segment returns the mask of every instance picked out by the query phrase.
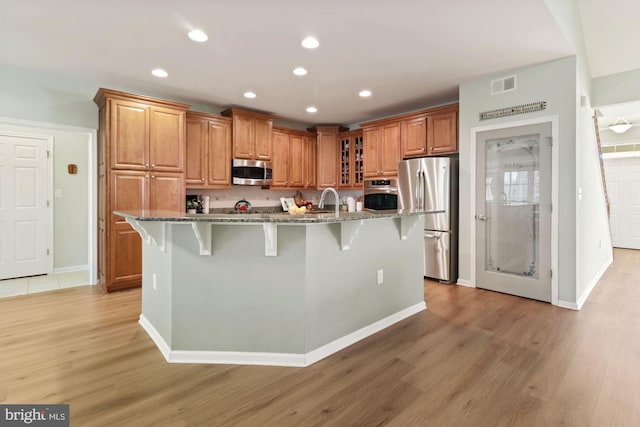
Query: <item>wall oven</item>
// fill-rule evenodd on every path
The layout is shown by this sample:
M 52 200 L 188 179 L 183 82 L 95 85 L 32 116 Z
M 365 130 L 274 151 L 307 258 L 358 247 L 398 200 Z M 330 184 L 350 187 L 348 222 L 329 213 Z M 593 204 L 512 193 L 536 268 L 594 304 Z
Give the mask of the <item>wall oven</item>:
M 384 178 L 364 179 L 364 208 L 374 210 L 397 210 L 398 196 L 397 178 Z

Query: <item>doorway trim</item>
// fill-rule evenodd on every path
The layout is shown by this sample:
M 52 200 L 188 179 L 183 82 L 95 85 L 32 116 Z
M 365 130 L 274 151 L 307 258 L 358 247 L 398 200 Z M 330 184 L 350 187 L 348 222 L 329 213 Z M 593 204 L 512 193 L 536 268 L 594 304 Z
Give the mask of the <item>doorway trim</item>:
M 0 116 L 0 124 L 23 126 L 37 128 L 46 134 L 46 129 L 73 132 L 87 135 L 89 144 L 88 149 L 88 174 L 89 178 L 88 191 L 88 241 L 87 247 L 89 270 L 89 284 L 94 285 L 98 284 L 97 275 L 97 166 L 97 129 L 28 120 Z M 51 171 L 52 177 L 50 182 L 52 192 L 49 198 L 52 204 L 54 202 L 53 195 L 53 147 L 50 147 L 52 154 L 50 158 L 51 163 Z M 53 234 L 54 230 L 52 222 L 50 235 L 52 240 L 50 246 L 53 254 Z M 53 208 L 51 214 L 53 220 Z M 53 267 L 53 255 L 51 259 Z M 46 136 L 53 138 L 50 134 Z
M 551 123 L 552 145 L 552 191 L 551 198 L 552 202 L 551 227 L 551 268 L 553 272 L 551 280 L 551 305 L 558 305 L 559 300 L 558 283 L 558 212 L 559 192 L 558 187 L 559 165 L 559 115 L 553 115 L 517 121 L 501 123 L 471 128 L 470 170 L 470 196 L 469 200 L 470 204 L 470 249 L 470 287 L 477 287 L 476 254 L 476 213 L 477 153 L 477 134 L 481 132 L 545 123 Z
M 45 140 L 47 145 L 47 169 L 46 173 L 47 181 L 47 187 L 46 191 L 48 204 L 47 208 L 47 230 L 46 243 L 48 251 L 47 270 L 47 274 L 53 274 L 54 268 L 54 208 L 53 204 L 54 172 L 54 162 L 53 143 L 54 139 L 52 135 L 23 132 L 19 132 L 0 129 L 0 134 L 13 137 Z

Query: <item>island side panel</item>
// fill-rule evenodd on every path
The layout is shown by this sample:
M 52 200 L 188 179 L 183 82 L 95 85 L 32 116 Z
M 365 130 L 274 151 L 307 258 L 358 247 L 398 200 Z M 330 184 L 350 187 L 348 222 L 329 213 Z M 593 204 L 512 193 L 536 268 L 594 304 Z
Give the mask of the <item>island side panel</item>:
M 142 259 L 142 313 L 148 322 L 152 325 L 169 347 L 171 347 L 172 341 L 171 319 L 172 315 L 172 265 L 171 226 L 166 227 L 166 251 L 164 252 L 155 244 L 148 244 L 143 242 Z
M 424 221 L 421 217 L 409 232 L 406 240 L 400 240 L 400 219 L 365 220 L 348 251 L 341 251 L 339 245 L 339 224 L 319 224 L 309 226 L 307 232 L 306 310 L 307 314 L 306 329 L 306 353 L 380 320 L 424 301 L 423 252 L 423 231 Z M 383 284 L 377 284 L 377 271 L 383 269 Z
M 304 320 L 305 225 L 278 225 L 278 256 L 264 256 L 264 231 L 261 223 L 247 224 L 214 224 L 212 235 L 212 255 L 199 255 L 199 246 L 190 225 L 172 224 L 173 301 L 172 350 L 179 350 L 287 353 L 304 354 Z

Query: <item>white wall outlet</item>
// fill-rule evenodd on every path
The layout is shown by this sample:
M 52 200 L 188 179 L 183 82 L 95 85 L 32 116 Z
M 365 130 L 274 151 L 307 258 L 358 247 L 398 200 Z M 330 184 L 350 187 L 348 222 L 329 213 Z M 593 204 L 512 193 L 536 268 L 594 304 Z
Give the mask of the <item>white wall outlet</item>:
M 55 189 L 55 198 L 58 199 L 63 197 L 63 190 L 61 189 Z
M 154 291 L 157 290 L 157 280 L 156 275 L 157 274 L 153 273 L 152 278 L 152 286 Z
M 377 284 L 382 284 L 383 282 L 383 269 L 379 269 L 378 271 L 377 269 Z

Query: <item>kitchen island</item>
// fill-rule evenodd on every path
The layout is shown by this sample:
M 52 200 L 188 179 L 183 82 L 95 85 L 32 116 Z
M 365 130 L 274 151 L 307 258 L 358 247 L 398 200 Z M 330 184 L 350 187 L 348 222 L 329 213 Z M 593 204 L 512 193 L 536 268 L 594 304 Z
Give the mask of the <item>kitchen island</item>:
M 143 238 L 142 312 L 139 321 L 169 362 L 253 364 L 307 366 L 337 351 L 426 308 L 423 296 L 423 216 L 389 211 L 292 215 L 285 213 L 259 214 L 203 214 L 187 215 L 147 211 L 143 212 L 114 212 L 126 219 Z

